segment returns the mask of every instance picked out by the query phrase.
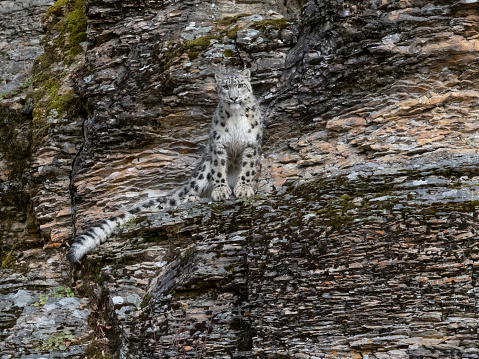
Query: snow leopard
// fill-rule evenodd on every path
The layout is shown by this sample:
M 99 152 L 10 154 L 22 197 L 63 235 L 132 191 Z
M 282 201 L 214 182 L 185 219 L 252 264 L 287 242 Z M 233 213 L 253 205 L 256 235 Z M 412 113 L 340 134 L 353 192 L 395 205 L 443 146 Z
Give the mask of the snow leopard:
M 120 225 L 128 221 L 140 212 L 146 210 L 162 210 L 174 207 L 186 202 L 196 200 L 202 197 L 211 197 L 214 202 L 229 199 L 232 194 L 238 198 L 246 198 L 254 195 L 253 182 L 257 170 L 257 166 L 261 151 L 263 132 L 263 120 L 258 102 L 253 93 L 250 81 L 250 71 L 246 69 L 242 71 L 222 72 L 215 74 L 218 97 L 218 104 L 212 119 L 209 135 L 209 139 L 202 157 L 189 179 L 180 187 L 167 195 L 149 199 L 116 216 L 101 220 L 93 225 L 74 240 L 69 249 L 67 258 L 71 264 L 79 261 L 84 255 L 106 241 L 119 230 Z

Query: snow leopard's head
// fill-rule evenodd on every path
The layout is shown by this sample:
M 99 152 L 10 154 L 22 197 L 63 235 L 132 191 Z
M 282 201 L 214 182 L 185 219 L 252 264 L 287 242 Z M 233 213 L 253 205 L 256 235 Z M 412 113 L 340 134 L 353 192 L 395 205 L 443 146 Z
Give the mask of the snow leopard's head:
M 234 109 L 239 108 L 246 99 L 252 95 L 252 90 L 250 82 L 250 71 L 246 69 L 241 72 L 233 72 L 222 74 L 215 74 L 217 85 L 219 100 L 227 104 Z

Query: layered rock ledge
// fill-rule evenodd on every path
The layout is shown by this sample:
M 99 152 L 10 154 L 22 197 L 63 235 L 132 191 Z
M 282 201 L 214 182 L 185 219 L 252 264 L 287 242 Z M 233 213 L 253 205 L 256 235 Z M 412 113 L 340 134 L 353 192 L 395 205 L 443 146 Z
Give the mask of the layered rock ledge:
M 50 2 L 1 2 L 0 11 L 10 14 L 1 21 L 3 66 L 0 132 L 5 141 L 0 144 L 0 228 L 2 268 L 0 272 L 0 358 L 87 357 L 156 358 L 160 357 L 273 358 L 478 358 L 477 268 L 479 164 L 478 105 L 478 5 L 476 1 L 369 0 L 351 1 L 267 1 L 61 0 Z M 256 198 L 224 203 L 198 202 L 163 213 L 144 213 L 122 227 L 121 233 L 72 269 L 63 258 L 68 240 L 100 218 L 110 216 L 142 199 L 169 192 L 188 177 L 205 143 L 210 119 L 216 105 L 214 74 L 222 66 L 252 69 L 252 84 L 266 118 L 265 140 Z M 32 80 L 25 83 L 14 57 L 20 53 L 12 39 L 29 42 L 26 70 L 33 72 Z

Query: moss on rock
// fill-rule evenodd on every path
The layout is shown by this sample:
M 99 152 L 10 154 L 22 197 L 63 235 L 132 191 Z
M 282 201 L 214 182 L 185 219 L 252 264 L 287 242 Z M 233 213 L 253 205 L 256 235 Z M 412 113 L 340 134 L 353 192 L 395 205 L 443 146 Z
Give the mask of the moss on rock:
M 198 51 L 192 51 L 188 52 L 188 58 L 192 61 L 194 60 L 199 56 L 200 52 Z
M 252 15 L 247 13 L 243 13 L 241 14 L 229 17 L 226 17 L 219 21 L 218 20 L 218 25 L 221 26 L 228 26 L 237 22 L 240 18 L 249 16 Z
M 259 21 L 253 24 L 251 27 L 255 29 L 266 29 L 267 27 L 271 27 L 276 29 L 279 30 L 283 29 L 287 27 L 290 21 L 284 18 L 280 18 L 282 19 L 267 19 Z
M 48 8 L 41 21 L 48 32 L 42 42 L 45 50 L 44 54 L 37 58 L 34 65 L 34 78 L 33 83 L 34 89 L 33 129 L 32 144 L 34 149 L 40 147 L 49 128 L 66 113 L 77 111 L 80 104 L 69 84 L 69 69 L 75 62 L 75 57 L 82 52 L 81 42 L 86 41 L 86 31 L 87 19 L 84 12 L 85 0 L 60 0 Z
M 229 29 L 226 33 L 229 38 L 234 39 L 237 37 L 237 33 L 239 29 L 239 27 L 237 26 L 232 27 L 234 28 Z
M 143 309 L 148 306 L 152 298 L 152 295 L 149 293 L 147 293 L 143 298 L 140 305 L 140 308 Z
M 230 49 L 226 49 L 224 52 L 224 56 L 227 57 L 232 57 L 234 55 L 234 51 Z
M 183 54 L 187 54 L 189 60 L 193 61 L 199 56 L 201 52 L 205 51 L 211 44 L 212 40 L 219 40 L 221 36 L 212 34 L 205 36 L 199 37 L 195 39 L 184 42 L 170 42 L 167 47 L 167 50 L 163 52 L 161 56 L 163 64 L 163 71 L 166 71 L 173 63 L 176 59 L 182 57 Z
M 49 33 L 47 37 L 53 33 L 56 35 L 53 41 L 53 44 L 57 53 L 62 60 L 70 66 L 74 61 L 74 57 L 82 51 L 80 43 L 87 40 L 86 30 L 87 18 L 84 12 L 85 4 L 85 0 L 59 0 L 48 9 L 42 20 L 45 27 Z
M 15 248 L 14 246 L 8 250 L 2 251 L 2 253 L 0 253 L 0 268 L 9 268 L 13 266 L 14 266 L 15 262 Z
M 185 43 L 186 48 L 197 47 L 203 48 L 209 46 L 211 42 L 211 36 L 203 36 L 205 37 L 200 37 L 193 40 L 190 40 Z

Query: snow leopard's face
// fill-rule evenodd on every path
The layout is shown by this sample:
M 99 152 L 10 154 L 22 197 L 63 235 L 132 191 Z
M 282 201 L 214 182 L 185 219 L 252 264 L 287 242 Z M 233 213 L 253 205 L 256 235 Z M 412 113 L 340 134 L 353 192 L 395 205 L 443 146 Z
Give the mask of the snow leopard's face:
M 250 71 L 246 69 L 240 73 L 236 73 L 216 74 L 215 77 L 217 82 L 217 86 L 219 98 L 221 102 L 227 103 L 230 107 L 234 109 L 240 108 L 244 100 L 248 98 L 252 94 L 252 90 L 250 82 Z

